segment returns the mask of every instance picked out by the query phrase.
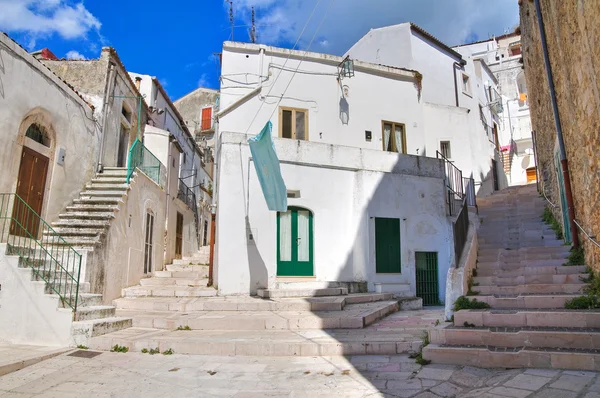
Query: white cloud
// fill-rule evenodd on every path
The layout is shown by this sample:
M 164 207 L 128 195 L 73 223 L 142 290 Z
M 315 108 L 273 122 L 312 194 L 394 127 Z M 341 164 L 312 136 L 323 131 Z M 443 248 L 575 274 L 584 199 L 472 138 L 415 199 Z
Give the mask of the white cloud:
M 198 81 L 198 87 L 209 87 L 210 84 L 209 81 L 208 75 L 205 73 L 203 73 Z
M 167 79 L 162 78 L 160 79 L 159 80 L 159 81 L 162 86 L 162 87 L 166 89 L 167 85 L 168 87 L 168 83 Z
M 24 33 L 28 35 L 30 46 L 34 46 L 37 38 L 58 34 L 65 39 L 75 39 L 87 37 L 88 32 L 93 31 L 99 32 L 101 25 L 100 21 L 86 9 L 83 3 L 69 0 L 0 0 L 0 29 L 9 32 Z
M 73 50 L 66 52 L 66 58 L 70 60 L 85 60 L 86 58 L 86 57 L 77 51 Z
M 310 50 L 342 54 L 371 29 L 410 21 L 418 25 L 451 46 L 463 43 L 469 38 L 486 39 L 492 34 L 501 34 L 507 29 L 512 30 L 519 21 L 517 1 L 512 0 L 336 0 L 333 5 Z M 257 28 L 260 42 L 291 47 L 298 37 L 318 0 L 239 0 L 234 3 L 236 19 L 248 25 L 252 6 L 256 8 Z M 321 0 L 315 13 L 300 41 L 300 48 L 307 47 L 330 4 L 330 0 Z

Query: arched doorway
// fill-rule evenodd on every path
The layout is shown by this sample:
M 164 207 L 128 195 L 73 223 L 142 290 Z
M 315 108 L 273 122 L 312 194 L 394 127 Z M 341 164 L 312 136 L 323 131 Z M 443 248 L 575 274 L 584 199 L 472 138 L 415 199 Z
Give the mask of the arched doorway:
M 51 139 L 46 129 L 41 125 L 37 123 L 32 123 L 27 129 L 25 133 L 25 140 L 21 156 L 16 189 L 16 194 L 25 202 L 26 206 L 19 202 L 16 202 L 13 210 L 13 219 L 17 221 L 11 225 L 11 231 L 14 235 L 37 237 L 39 224 L 38 218 L 31 214 L 32 209 L 38 216 L 42 214 L 42 209 L 46 187 L 46 181 L 50 159 L 46 156 L 51 144 Z M 43 155 L 41 152 L 47 152 Z
M 298 207 L 289 207 L 287 212 L 277 212 L 277 276 L 314 276 L 313 257 L 313 216 L 312 212 L 306 209 Z

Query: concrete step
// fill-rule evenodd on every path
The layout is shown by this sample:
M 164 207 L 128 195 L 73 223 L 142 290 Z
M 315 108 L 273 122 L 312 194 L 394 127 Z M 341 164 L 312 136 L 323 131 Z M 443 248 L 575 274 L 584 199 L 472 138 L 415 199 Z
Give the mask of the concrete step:
M 61 227 L 66 228 L 100 228 L 107 229 L 110 225 L 110 221 L 101 219 L 93 219 L 91 220 L 74 218 L 76 219 L 65 219 L 52 223 L 53 228 Z
M 576 350 L 541 348 L 517 348 L 509 349 L 505 348 L 464 346 L 450 346 L 430 344 L 423 349 L 423 358 L 438 364 L 448 364 L 490 368 L 544 368 L 594 371 L 600 368 L 600 354 L 595 350 Z
M 208 282 L 208 278 L 199 278 L 195 279 L 183 278 L 154 277 L 152 278 L 146 278 L 140 280 L 140 285 L 145 286 L 167 286 L 171 285 L 184 286 L 190 286 L 188 287 L 197 286 L 202 286 L 206 287 Z
M 100 212 L 113 214 L 114 212 L 119 210 L 119 207 L 117 205 L 107 204 L 75 204 L 73 205 L 66 206 L 66 210 L 69 212 Z
M 499 327 L 520 327 L 524 326 L 539 327 L 549 327 L 590 328 L 600 328 L 600 311 L 594 310 L 569 310 L 561 309 L 557 310 L 543 309 L 538 310 L 530 309 L 503 309 L 501 310 L 494 309 L 490 310 L 463 310 L 459 311 L 454 314 L 454 324 L 458 326 L 464 326 L 465 322 L 476 326 Z
M 45 230 L 44 235 L 50 236 L 59 235 L 57 236 L 67 237 L 71 236 L 76 237 L 93 237 L 97 236 L 102 235 L 106 232 L 106 228 L 79 228 L 61 227 L 57 227 L 52 230 Z
M 116 344 L 128 347 L 130 351 L 138 352 L 145 348 L 149 349 L 158 348 L 162 352 L 171 349 L 177 354 L 202 355 L 251 356 L 324 356 L 359 355 L 388 355 L 405 354 L 418 351 L 422 345 L 421 337 L 422 329 L 412 333 L 404 331 L 401 332 L 390 330 L 367 333 L 360 329 L 317 331 L 319 330 L 266 330 L 244 331 L 209 331 L 203 330 L 181 331 L 141 328 L 133 328 L 94 338 L 89 343 L 90 349 L 107 351 Z
M 172 265 L 207 265 L 209 262 L 209 257 L 208 255 L 206 256 L 190 258 L 174 259 Z
M 132 324 L 131 318 L 116 317 L 115 317 L 78 321 L 73 322 L 72 325 L 71 332 L 74 346 L 81 345 L 90 346 L 90 342 L 93 337 L 101 336 L 106 334 L 113 333 L 125 329 L 130 328 Z
M 531 294 L 536 294 L 567 293 L 565 294 L 581 293 L 587 285 L 580 281 L 578 283 L 566 284 L 528 284 L 508 286 L 473 286 L 472 290 L 477 293 L 484 295 L 508 295 Z
M 79 306 L 75 314 L 75 321 L 82 321 L 113 317 L 115 316 L 116 308 L 113 306 L 107 306 L 100 305 L 96 306 Z
M 167 271 L 178 272 L 208 272 L 208 265 L 191 265 L 187 264 L 185 265 L 173 264 L 169 264 L 165 266 Z
M 174 330 L 179 327 L 189 327 L 194 330 L 298 330 L 331 329 L 360 329 L 398 310 L 398 302 L 393 300 L 358 304 L 350 304 L 340 311 L 223 311 L 174 313 L 169 311 L 156 312 L 119 310 L 118 315 L 133 318 L 133 327 L 138 327 Z
M 94 237 L 87 237 L 69 236 L 65 236 L 64 241 L 69 245 L 75 247 L 93 247 L 97 246 L 101 244 L 100 238 Z
M 531 284 L 582 284 L 582 279 L 590 276 L 587 274 L 539 274 L 537 275 L 531 275 L 511 277 L 490 276 L 486 277 L 477 277 L 473 278 L 473 282 L 482 286 L 509 286 Z
M 110 220 L 115 217 L 114 212 L 99 212 L 77 211 L 71 211 L 67 213 L 63 213 L 59 214 L 59 218 L 67 221 L 80 219 L 83 220 L 99 220 L 101 221 L 106 220 Z
M 93 205 L 104 204 L 109 204 L 118 205 L 123 203 L 122 197 L 101 197 L 87 198 L 83 198 L 75 199 L 73 201 L 74 204 Z
M 126 177 L 127 175 L 127 168 L 111 168 L 105 167 L 102 173 L 98 173 L 95 178 L 110 177 Z
M 491 346 L 512 348 L 525 347 L 573 349 L 600 349 L 600 329 L 584 328 L 575 329 L 569 328 L 524 327 L 518 328 L 494 327 L 476 328 L 460 326 L 447 326 L 440 328 L 434 328 L 430 330 L 430 340 L 431 344 L 455 345 Z
M 477 270 L 477 275 L 481 277 L 497 276 L 508 277 L 513 277 L 537 275 L 564 275 L 583 274 L 586 270 L 586 266 L 560 266 L 532 267 L 524 266 L 513 268 L 511 267 L 506 269 L 500 268 L 480 268 L 478 263 Z
M 80 193 L 80 197 L 84 198 L 89 197 L 103 197 L 107 198 L 116 197 L 120 198 L 127 194 L 127 190 L 87 190 L 89 191 L 84 191 Z
M 547 240 L 545 239 L 540 242 L 536 241 L 522 241 L 494 243 L 484 243 L 478 244 L 479 249 L 483 250 L 490 249 L 509 249 L 516 250 L 524 248 L 539 247 L 541 246 L 546 247 L 564 247 L 565 245 L 563 241 L 555 240 Z
M 488 304 L 495 309 L 512 309 L 516 308 L 527 309 L 564 309 L 565 302 L 579 296 L 578 294 L 563 294 L 561 295 L 553 294 L 547 295 L 520 295 L 512 297 L 506 296 L 501 296 L 497 297 L 492 295 L 480 295 L 476 296 L 477 300 Z
M 125 297 L 114 300 L 113 304 L 119 309 L 126 310 L 169 311 L 191 312 L 196 311 L 342 311 L 347 304 L 355 304 L 375 302 L 393 299 L 393 295 L 388 293 L 365 293 L 363 294 L 350 294 L 343 296 L 336 296 L 309 298 L 298 298 L 264 299 L 254 296 L 226 297 L 207 297 L 203 298 L 195 297 Z
M 349 282 L 327 281 L 297 281 L 297 278 L 290 278 L 287 280 L 284 278 L 277 278 L 277 279 L 272 290 L 316 290 L 334 288 L 346 288 L 349 293 L 366 293 L 368 290 L 366 282 Z
M 566 259 L 554 259 L 522 260 L 517 258 L 515 259 L 511 258 L 507 258 L 500 261 L 496 261 L 478 262 L 477 267 L 479 269 L 485 270 L 486 269 L 496 269 L 509 270 L 517 268 L 526 267 L 530 268 L 537 267 L 560 267 L 564 265 L 567 261 Z
M 97 180 L 99 179 L 95 179 L 90 183 L 86 184 L 86 190 L 113 191 L 113 190 L 118 191 L 127 192 L 130 186 L 130 185 L 126 183 L 126 179 L 120 180 L 117 182 L 110 182 L 103 179 Z
M 128 185 L 127 180 L 125 176 L 121 177 L 122 176 L 102 176 L 101 174 L 91 180 L 92 185 L 93 184 L 109 184 L 124 185 Z
M 158 278 L 174 278 L 197 279 L 208 278 L 208 267 L 204 267 L 206 268 L 198 271 L 155 271 L 154 276 Z
M 348 294 L 348 289 L 344 288 L 335 288 L 313 289 L 305 289 L 258 289 L 257 292 L 258 296 L 265 298 L 272 298 L 295 297 L 308 297 L 331 296 L 335 296 L 344 295 Z
M 214 288 L 209 287 L 165 286 L 134 286 L 122 290 L 122 296 L 125 297 L 207 297 L 216 296 L 217 292 Z
M 570 246 L 564 246 L 542 247 L 535 247 L 507 250 L 504 248 L 479 248 L 478 253 L 478 257 L 479 261 L 486 261 L 482 259 L 490 258 L 490 261 L 496 261 L 500 258 L 515 257 L 519 257 L 522 259 L 536 259 L 559 258 L 565 258 L 569 256 L 570 252 Z

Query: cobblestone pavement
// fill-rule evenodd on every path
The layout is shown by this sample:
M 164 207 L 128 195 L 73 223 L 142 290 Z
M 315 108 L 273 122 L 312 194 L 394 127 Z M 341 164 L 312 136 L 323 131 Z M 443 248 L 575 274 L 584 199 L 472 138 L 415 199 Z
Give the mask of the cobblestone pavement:
M 0 397 L 148 397 L 233 397 L 240 398 L 263 397 L 417 397 L 421 398 L 444 397 L 573 397 L 600 398 L 600 380 L 597 373 L 589 372 L 532 369 L 526 370 L 492 370 L 446 365 L 429 365 L 422 367 L 406 356 L 306 357 L 225 357 L 148 354 L 134 353 L 113 353 L 105 352 L 93 358 L 79 358 L 65 354 L 0 377 Z

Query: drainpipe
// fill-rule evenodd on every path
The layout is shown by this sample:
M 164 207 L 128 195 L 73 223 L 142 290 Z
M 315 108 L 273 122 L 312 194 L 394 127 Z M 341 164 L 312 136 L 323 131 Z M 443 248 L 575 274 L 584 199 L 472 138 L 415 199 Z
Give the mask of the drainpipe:
M 99 160 L 98 161 L 97 172 L 102 172 L 104 167 L 103 162 L 104 149 L 106 132 L 107 126 L 108 106 L 112 91 L 113 91 L 116 78 L 115 68 L 116 66 L 113 62 L 109 62 L 109 70 L 107 82 L 107 88 L 104 94 L 103 108 L 102 113 L 102 136 L 100 140 Z
M 456 73 L 456 69 L 457 67 L 461 69 L 462 69 L 462 64 L 458 63 L 459 62 L 454 62 L 453 65 L 454 87 L 455 85 L 455 95 L 456 107 L 459 107 L 459 99 L 458 86 Z
M 569 219 L 572 233 L 574 249 L 579 247 L 578 228 L 575 222 L 575 212 L 571 187 L 570 182 L 570 176 L 563 137 L 559 110 L 557 104 L 556 95 L 551 65 L 546 40 L 545 28 L 540 4 L 540 0 L 534 0 L 540 33 L 546 73 L 550 92 L 551 100 L 560 152 L 560 156 L 567 201 Z

